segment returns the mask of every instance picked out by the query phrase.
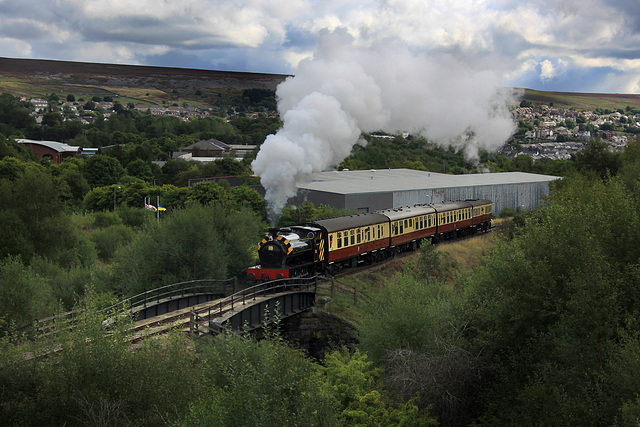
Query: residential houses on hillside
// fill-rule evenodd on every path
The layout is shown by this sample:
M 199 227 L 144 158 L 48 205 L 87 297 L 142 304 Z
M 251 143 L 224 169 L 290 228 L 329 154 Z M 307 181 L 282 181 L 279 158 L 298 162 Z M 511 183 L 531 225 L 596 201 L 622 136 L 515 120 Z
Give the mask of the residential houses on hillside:
M 636 136 L 632 133 L 623 133 L 610 130 L 623 125 L 640 130 L 640 117 L 633 115 L 625 115 L 619 111 L 611 112 L 607 114 L 597 114 L 592 111 L 579 111 L 571 109 L 559 109 L 544 105 L 535 107 L 520 107 L 512 110 L 515 122 L 527 124 L 531 129 L 526 131 L 522 137 L 512 140 L 498 151 L 505 156 L 512 157 L 522 154 L 530 155 L 535 161 L 542 158 L 557 159 L 568 159 L 579 150 L 583 148 L 585 143 L 593 139 L 598 138 L 608 143 L 610 150 L 624 150 L 630 139 Z
M 611 150 L 622 150 L 634 135 L 610 130 L 615 126 L 623 125 L 640 129 L 640 116 L 626 115 L 618 111 L 601 114 L 591 111 L 580 111 L 573 109 L 554 108 L 546 105 L 532 107 L 519 107 L 512 110 L 512 114 L 516 123 L 525 124 L 529 129 L 523 134 L 518 135 L 502 147 L 500 153 L 509 157 L 514 157 L 520 154 L 529 154 L 535 161 L 542 158 L 559 159 L 568 159 L 573 154 L 584 147 L 584 143 L 597 137 L 609 144 Z M 151 105 L 141 104 L 131 104 L 126 107 L 153 114 L 176 117 L 186 121 L 194 117 L 204 118 L 210 116 L 210 110 L 187 105 L 179 106 Z M 94 119 L 93 114 L 82 115 L 84 102 L 72 102 L 66 101 L 59 106 L 60 110 L 79 119 L 82 123 L 91 123 Z M 173 153 L 176 158 L 197 158 L 202 161 L 206 158 L 216 159 L 219 155 L 206 156 L 200 153 L 218 153 L 219 148 L 213 146 L 201 149 L 195 144 L 195 154 L 186 147 L 178 153 Z M 39 123 L 49 107 L 48 101 L 41 99 L 29 99 L 35 109 L 36 118 Z M 115 113 L 113 102 L 95 102 L 95 108 L 100 110 L 106 118 Z

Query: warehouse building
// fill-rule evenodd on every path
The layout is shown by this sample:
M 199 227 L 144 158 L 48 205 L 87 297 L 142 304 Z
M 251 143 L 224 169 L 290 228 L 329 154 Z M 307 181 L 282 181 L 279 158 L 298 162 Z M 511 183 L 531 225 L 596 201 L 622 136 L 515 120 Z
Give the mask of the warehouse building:
M 560 177 L 519 172 L 453 175 L 406 169 L 387 169 L 389 170 L 332 171 L 315 174 L 311 183 L 298 185 L 298 196 L 288 203 L 298 205 L 310 200 L 315 206 L 323 204 L 336 208 L 353 210 L 358 213 L 372 212 L 383 209 L 397 208 L 419 204 L 469 199 L 484 198 L 494 201 L 494 214 L 499 214 L 504 208 L 519 209 L 529 209 L 539 207 L 543 201 L 543 197 L 549 193 L 549 183 Z

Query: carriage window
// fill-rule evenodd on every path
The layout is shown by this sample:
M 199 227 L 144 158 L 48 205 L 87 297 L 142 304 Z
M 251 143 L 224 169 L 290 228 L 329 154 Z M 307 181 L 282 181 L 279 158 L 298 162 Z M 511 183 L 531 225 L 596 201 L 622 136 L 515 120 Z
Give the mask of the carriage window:
M 355 244 L 355 231 L 353 230 L 351 230 L 350 235 L 351 233 L 350 244 L 353 245 Z
M 337 248 L 341 248 L 342 246 L 342 232 L 338 232 L 337 244 Z
M 361 230 L 358 230 L 357 235 L 357 243 L 360 244 L 362 239 L 362 234 Z

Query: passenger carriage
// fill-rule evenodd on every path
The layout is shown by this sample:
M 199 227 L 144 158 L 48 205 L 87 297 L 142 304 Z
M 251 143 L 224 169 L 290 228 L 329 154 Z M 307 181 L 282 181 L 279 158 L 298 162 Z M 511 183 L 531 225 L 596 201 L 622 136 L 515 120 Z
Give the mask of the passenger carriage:
M 330 271 L 337 271 L 343 266 L 355 266 L 360 261 L 377 261 L 383 255 L 378 253 L 388 247 L 389 237 L 389 221 L 387 217 L 379 213 L 370 213 L 314 221 L 313 225 L 321 228 L 326 241 L 327 255 L 322 261 L 322 267 Z
M 391 232 L 389 245 L 400 250 L 417 248 L 421 239 L 432 236 L 436 231 L 436 211 L 431 205 L 415 205 L 417 206 L 386 210 L 379 212 L 389 218 Z

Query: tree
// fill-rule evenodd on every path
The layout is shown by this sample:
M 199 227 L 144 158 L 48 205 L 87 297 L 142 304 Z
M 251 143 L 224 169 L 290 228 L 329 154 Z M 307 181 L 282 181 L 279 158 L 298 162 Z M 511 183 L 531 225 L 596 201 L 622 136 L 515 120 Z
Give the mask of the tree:
M 574 154 L 573 158 L 576 168 L 583 172 L 590 172 L 595 173 L 604 179 L 608 175 L 615 175 L 620 165 L 619 155 L 610 151 L 606 142 L 598 140 L 592 140 L 587 143 L 586 147 Z
M 101 154 L 97 154 L 88 158 L 86 161 L 82 171 L 87 181 L 92 188 L 109 185 L 117 183 L 124 174 L 124 169 L 120 163 L 116 158 Z
M 438 421 L 425 410 L 421 410 L 416 406 L 415 399 L 408 399 L 402 404 L 395 406 L 389 403 L 382 392 L 383 388 L 379 380 L 382 371 L 374 367 L 365 354 L 357 350 L 352 353 L 345 349 L 341 349 L 328 354 L 320 370 L 325 387 L 336 397 L 342 410 L 343 417 L 347 425 L 402 425 L 423 426 L 438 425 Z
M 622 403 L 637 398 L 637 390 L 622 385 L 622 374 L 636 376 L 627 366 L 615 366 L 616 375 L 611 375 L 610 367 L 620 350 L 621 337 L 638 331 L 637 317 L 640 313 L 640 299 L 637 295 L 637 268 L 640 257 L 640 221 L 637 198 L 633 197 L 615 179 L 605 182 L 574 176 L 563 181 L 548 198 L 546 207 L 537 211 L 521 234 L 492 253 L 469 281 L 470 296 L 465 310 L 477 332 L 473 342 L 489 356 L 498 370 L 495 384 L 486 392 L 491 404 L 483 420 L 491 424 L 510 424 L 516 420 L 519 424 L 612 425 Z
M 310 426 L 341 425 L 334 398 L 324 391 L 316 375 L 314 364 L 276 338 L 258 341 L 232 334 L 218 335 L 213 343 L 203 342 L 199 347 L 204 362 L 205 391 L 202 396 L 190 405 L 190 413 L 182 426 L 218 425 L 223 426 L 236 426 L 241 419 L 244 426 L 290 426 L 301 425 Z M 253 408 L 247 412 L 248 407 Z
M 166 423 L 175 425 L 186 414 L 186 410 L 193 397 L 193 387 L 200 388 L 196 357 L 183 336 L 176 334 L 165 335 L 158 340 L 147 338 L 135 352 L 131 352 L 131 319 L 121 316 L 116 309 L 100 314 L 99 296 L 91 294 L 78 305 L 73 329 L 59 328 L 55 342 L 41 338 L 35 344 L 2 340 L 0 347 L 0 395 L 3 404 L 0 408 L 0 416 L 6 425 L 129 425 L 154 426 Z M 25 359 L 25 354 L 37 354 L 47 352 L 47 346 L 55 346 L 60 351 L 48 354 L 46 360 L 39 358 Z M 117 320 L 110 324 L 107 334 L 102 322 L 110 317 Z
M 33 247 L 33 254 L 53 260 L 67 267 L 75 265 L 90 265 L 95 259 L 95 254 L 88 239 L 73 227 L 69 217 L 64 214 L 65 207 L 61 197 L 60 182 L 53 179 L 43 167 L 31 165 L 11 183 L 4 180 L 0 180 L 2 191 L 0 211 L 8 222 L 4 226 L 11 223 L 14 230 L 9 232 L 7 236 L 13 236 L 14 242 L 22 242 L 18 245 L 8 248 L 8 254 L 19 255 L 15 251 L 20 251 L 20 255 L 27 256 Z M 22 230 L 19 234 L 15 234 L 18 230 Z M 25 263 L 31 260 L 25 258 Z
M 66 100 L 69 102 L 75 102 L 76 99 L 74 95 L 73 94 L 69 94 L 66 96 Z
M 448 425 L 464 425 L 475 416 L 483 377 L 488 374 L 489 368 L 480 351 L 474 348 L 464 337 L 469 332 L 467 321 L 456 312 L 455 308 L 460 302 L 457 295 L 449 287 L 421 274 L 422 268 L 409 270 L 398 276 L 382 290 L 377 301 L 366 313 L 361 322 L 360 335 L 360 346 L 377 366 L 385 370 L 384 380 L 390 390 L 405 401 L 419 394 L 417 405 L 423 409 L 433 405 L 433 411 L 441 422 Z M 423 268 L 430 264 L 437 265 L 437 259 L 430 259 L 426 251 Z
M 245 209 L 233 210 L 217 206 L 208 206 L 194 205 L 182 210 L 172 210 L 171 215 L 154 225 L 149 225 L 131 244 L 116 255 L 113 281 L 115 286 L 129 296 L 160 285 L 180 282 L 188 280 L 210 278 L 227 278 L 243 272 L 254 259 L 250 249 L 255 243 L 259 235 L 260 223 L 254 214 Z
M 569 129 L 573 129 L 576 125 L 576 121 L 570 118 L 566 118 L 568 119 L 565 119 L 565 123 L 567 128 Z
M 48 287 L 44 281 L 27 266 L 22 263 L 20 258 L 10 256 L 0 259 L 0 333 L 4 333 L 18 326 L 22 326 L 38 318 L 48 315 L 53 311 L 53 307 L 46 307 L 51 300 Z
M 151 171 L 150 163 L 140 158 L 139 158 L 127 164 L 126 170 L 129 175 L 143 180 L 149 182 L 153 181 L 153 175 Z

